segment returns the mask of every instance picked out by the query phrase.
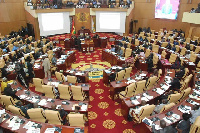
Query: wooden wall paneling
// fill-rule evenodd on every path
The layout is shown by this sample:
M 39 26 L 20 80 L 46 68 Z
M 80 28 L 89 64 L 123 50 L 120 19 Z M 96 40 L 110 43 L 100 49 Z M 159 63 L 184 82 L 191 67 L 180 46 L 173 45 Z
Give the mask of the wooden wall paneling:
M 90 9 L 88 8 L 76 8 L 75 11 L 75 22 L 76 34 L 77 32 L 77 31 L 81 29 L 82 25 L 83 26 L 87 29 L 91 29 L 91 24 Z M 82 16 L 84 19 L 84 21 L 82 21 Z

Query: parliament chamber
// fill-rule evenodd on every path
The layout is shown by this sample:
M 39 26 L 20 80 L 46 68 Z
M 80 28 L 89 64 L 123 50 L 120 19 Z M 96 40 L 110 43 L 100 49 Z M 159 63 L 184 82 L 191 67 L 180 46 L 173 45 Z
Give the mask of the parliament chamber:
M 0 105 L 0 132 L 5 133 L 15 132 L 20 133 L 142 133 L 200 133 L 200 11 L 200 4 L 198 0 L 0 0 L 0 82 L 1 86 Z

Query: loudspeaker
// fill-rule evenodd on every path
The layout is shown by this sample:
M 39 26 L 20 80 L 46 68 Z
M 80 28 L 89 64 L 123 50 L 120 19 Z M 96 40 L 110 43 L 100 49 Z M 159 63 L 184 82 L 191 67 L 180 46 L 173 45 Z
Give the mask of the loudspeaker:
M 138 23 L 138 20 L 134 20 L 134 23 Z

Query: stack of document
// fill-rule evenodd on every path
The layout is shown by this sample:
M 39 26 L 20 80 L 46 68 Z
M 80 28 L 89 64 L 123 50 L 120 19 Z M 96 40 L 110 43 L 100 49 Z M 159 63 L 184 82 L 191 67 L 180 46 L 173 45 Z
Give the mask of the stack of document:
M 165 92 L 165 91 L 159 88 L 156 88 L 156 92 L 161 95 Z
M 76 75 L 80 75 L 80 76 L 84 74 L 85 73 L 78 72 L 74 74 Z
M 148 74 L 143 73 L 139 75 L 142 77 L 144 77 Z
M 47 104 L 47 103 L 46 99 L 43 99 L 37 104 L 42 106 Z
M 166 91 L 167 90 L 168 90 L 170 86 L 168 85 L 163 85 L 161 88 Z
M 189 65 L 196 65 L 192 62 L 189 62 Z
M 24 95 L 20 95 L 19 97 L 20 99 L 24 99 L 28 96 Z
M 88 107 L 86 106 L 88 105 L 82 105 L 81 108 L 81 110 L 86 111 Z
M 131 100 L 131 103 L 135 105 L 139 105 L 140 103 L 139 104 L 138 100 Z
M 47 128 L 45 131 L 45 133 L 54 133 L 55 132 L 55 128 Z
M 36 64 L 35 63 L 34 68 L 38 69 L 39 67 L 40 69 L 40 65 Z
M 191 109 L 191 107 L 189 106 L 182 106 L 184 107 L 180 107 L 177 109 L 183 113 L 190 113 Z
M 59 83 L 60 82 L 48 82 L 47 85 L 52 86 L 58 87 Z
M 153 96 L 147 95 L 149 94 L 144 93 L 143 96 L 150 100 L 153 99 Z

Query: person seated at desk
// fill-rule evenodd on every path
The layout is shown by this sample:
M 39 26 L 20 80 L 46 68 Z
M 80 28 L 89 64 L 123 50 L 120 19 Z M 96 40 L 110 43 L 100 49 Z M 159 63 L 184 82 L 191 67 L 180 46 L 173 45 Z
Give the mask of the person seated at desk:
M 192 115 L 190 119 L 191 124 L 193 124 L 198 116 L 200 116 L 200 110 L 199 105 L 195 105 L 191 108 L 193 109 L 190 111 L 191 116 Z
M 39 49 L 34 55 L 34 59 L 37 60 L 42 54 Z
M 23 49 L 19 49 L 21 50 L 18 50 L 17 54 L 16 52 L 17 58 L 17 59 L 22 58 L 24 56 Z
M 131 108 L 130 107 L 129 114 L 132 118 L 132 111 L 134 111 L 134 113 L 138 115 L 143 107 L 150 105 L 145 103 L 147 102 L 143 100 L 141 102 L 141 106 L 137 106 L 135 109 Z
M 178 70 L 175 74 L 176 77 L 180 79 L 182 79 L 182 77 L 183 77 L 185 73 L 185 69 L 183 65 L 182 67 L 181 65 L 180 70 L 179 72 Z
M 139 41 L 143 41 L 143 39 L 141 35 L 138 39 Z
M 8 96 L 10 96 L 17 99 L 18 100 L 20 100 L 19 97 L 14 94 L 18 91 L 12 89 L 10 84 L 8 84 L 7 87 L 4 88 L 4 94 Z
M 52 110 L 57 111 L 59 112 L 60 116 L 62 119 L 65 118 L 66 114 L 67 116 L 67 111 L 66 113 L 62 106 L 61 105 L 61 109 L 57 110 L 56 109 L 56 105 L 54 104 L 52 104 L 51 107 Z M 65 119 L 63 122 L 65 123 Z
M 191 13 L 195 13 L 196 11 L 193 7 L 190 12 Z
M 180 86 L 180 80 L 178 78 L 174 77 L 170 84 L 171 86 L 170 85 L 170 90 L 175 91 L 179 91 L 180 89 L 181 84 Z
M 8 83 L 12 83 L 14 81 L 12 80 L 8 81 L 6 77 L 5 76 L 2 80 L 1 85 L 1 93 L 4 92 L 5 87 L 7 87 Z
M 118 67 L 113 74 L 112 72 L 109 77 L 110 81 L 110 82 L 115 81 L 116 75 L 120 70 Z
M 26 73 L 24 71 L 24 65 L 22 64 L 22 60 L 18 66 L 17 64 L 15 70 L 17 75 L 16 78 L 19 82 L 19 83 L 27 88 L 28 88 L 28 84 L 26 78 Z
M 147 60 L 148 67 L 148 71 L 152 71 L 153 63 L 153 53 L 152 52 L 149 56 L 148 58 L 147 56 L 146 62 Z
M 123 57 L 123 49 L 122 51 L 121 47 L 119 47 L 117 53 L 120 57 Z
M 52 61 L 51 59 L 52 65 L 54 65 L 55 66 L 57 62 L 57 60 L 55 56 L 55 53 L 53 53 Z
M 181 67 L 181 63 L 180 58 L 177 57 L 175 62 L 174 63 L 173 65 L 172 63 L 171 69 L 179 69 Z
M 69 114 L 80 114 L 79 109 L 80 111 L 80 107 L 79 106 L 75 106 L 75 112 L 70 112 Z M 86 115 L 83 116 L 85 121 L 88 121 L 88 117 L 87 119 Z M 66 120 L 67 119 L 68 122 L 69 118 L 67 114 Z
M 199 2 L 198 7 L 195 12 L 198 13 L 200 13 L 200 4 Z
M 178 41 L 176 39 L 173 44 L 175 45 L 173 46 L 179 45 Z
M 29 104 L 23 106 L 22 102 L 20 101 L 16 103 L 15 107 L 20 108 L 25 115 L 25 118 L 29 119 L 30 117 L 28 115 L 27 110 L 33 108 L 33 104 L 29 103 Z
M 198 44 L 198 42 L 199 41 L 195 40 L 194 45 L 197 46 Z
M 176 48 L 174 44 L 173 47 L 170 49 L 175 52 L 176 50 Z
M 18 43 L 17 45 L 14 45 L 12 51 L 15 51 L 19 49 Z
M 155 107 L 154 112 L 159 113 L 160 113 L 160 112 L 163 107 L 164 106 L 168 104 L 168 100 L 167 99 L 163 99 L 162 102 Z
M 15 54 L 14 54 L 11 59 L 12 61 L 13 62 L 18 61 L 17 55 Z
M 155 129 L 155 125 L 153 122 L 152 127 L 152 132 L 155 133 L 176 133 L 176 130 L 171 126 L 166 126 L 166 122 L 164 120 L 160 120 L 160 127 L 163 129 L 157 130 Z
M 111 52 L 115 52 L 115 46 L 113 45 L 111 45 Z
M 183 113 L 182 116 L 183 120 L 182 120 L 177 124 L 176 128 L 179 133 L 189 133 L 190 129 L 190 123 L 189 119 L 191 116 L 191 115 L 187 113 Z

